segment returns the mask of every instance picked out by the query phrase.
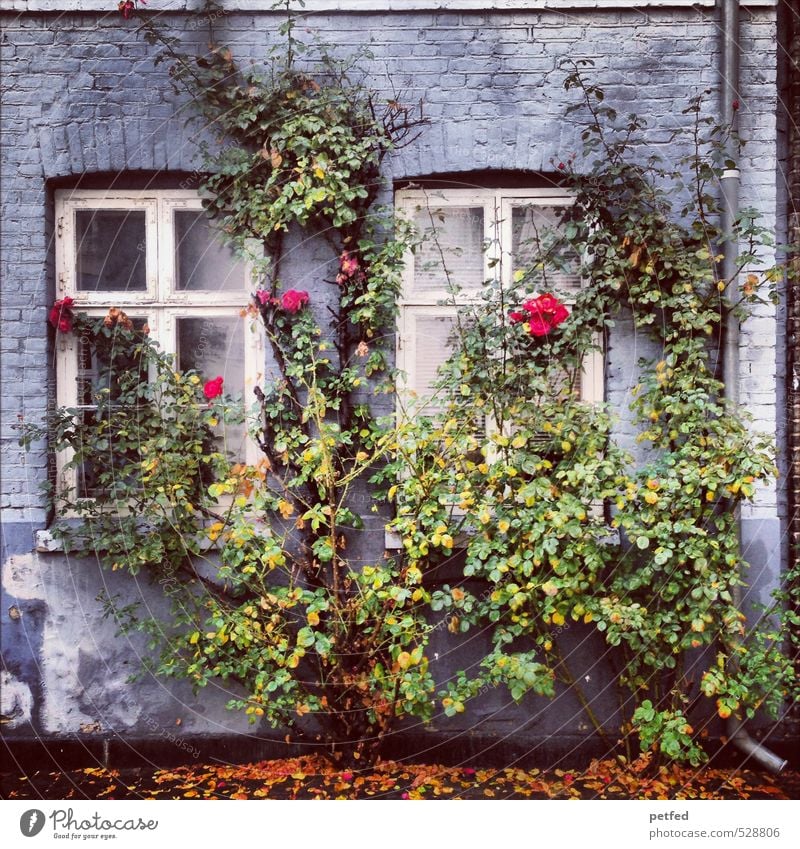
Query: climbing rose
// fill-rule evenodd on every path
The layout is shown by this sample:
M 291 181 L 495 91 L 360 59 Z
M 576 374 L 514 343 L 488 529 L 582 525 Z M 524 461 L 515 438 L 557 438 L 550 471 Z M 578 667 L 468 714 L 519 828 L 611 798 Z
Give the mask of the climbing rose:
M 217 377 L 205 383 L 203 390 L 205 397 L 210 400 L 222 394 L 223 376 L 217 376 Z
M 104 327 L 112 328 L 116 325 L 120 326 L 124 329 L 130 331 L 134 329 L 133 323 L 124 311 L 114 307 L 109 310 L 109 311 L 104 320 Z
M 146 0 L 121 0 L 118 4 L 118 8 L 124 19 L 128 19 L 132 13 L 137 7 L 137 2 L 141 2 L 142 5 L 147 5 Z
M 66 297 L 56 301 L 50 311 L 48 319 L 50 324 L 60 332 L 65 333 L 72 331 L 74 317 L 72 312 L 73 300 L 71 297 Z
M 261 305 L 264 306 L 269 305 L 267 304 L 277 305 L 277 300 L 271 296 L 270 292 L 266 290 L 258 290 L 255 295 L 256 298 Z
M 359 265 L 358 259 L 351 252 L 344 250 L 340 256 L 340 271 L 336 278 L 336 282 L 341 285 L 352 279 L 363 279 L 364 274 Z
M 510 321 L 514 323 L 527 322 L 528 329 L 531 335 L 539 337 L 547 335 L 550 331 L 564 321 L 569 315 L 567 308 L 556 298 L 552 294 L 546 293 L 534 298 L 530 299 L 522 305 L 522 311 L 512 311 L 509 315 Z
M 290 289 L 283 294 L 281 304 L 283 309 L 287 312 L 293 314 L 297 312 L 309 303 L 309 296 L 307 292 Z

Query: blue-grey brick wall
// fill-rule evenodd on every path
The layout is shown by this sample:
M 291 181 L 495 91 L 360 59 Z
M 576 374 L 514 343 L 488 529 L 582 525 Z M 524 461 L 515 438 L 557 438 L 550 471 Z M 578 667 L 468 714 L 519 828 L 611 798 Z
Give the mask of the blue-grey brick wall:
M 126 172 L 190 173 L 200 165 L 197 142 L 206 136 L 185 99 L 172 92 L 164 64 L 154 64 L 155 50 L 114 15 L 32 14 L 3 15 L 2 202 L 2 344 L 3 386 L 0 452 L 2 467 L 4 629 L 12 636 L 4 642 L 5 683 L 3 712 L 15 712 L 9 733 L 79 734 L 81 727 L 155 736 L 181 718 L 185 732 L 245 731 L 241 718 L 224 713 L 224 690 L 194 698 L 185 688 L 146 680 L 130 688 L 124 682 L 143 648 L 136 641 L 113 640 L 114 626 L 100 618 L 96 595 L 101 589 L 154 599 L 158 591 L 99 572 L 97 564 L 32 551 L 33 532 L 48 521 L 37 487 L 48 478 L 46 445 L 25 454 L 16 444 L 15 423 L 41 418 L 52 395 L 53 348 L 47 332 L 46 313 L 55 295 L 53 259 L 53 189 L 59 180 L 106 173 L 109 187 Z M 718 30 L 713 10 L 656 7 L 648 11 L 501 12 L 311 13 L 301 18 L 300 35 L 319 33 L 343 55 L 368 44 L 374 58 L 366 62 L 372 84 L 407 101 L 421 101 L 429 122 L 418 140 L 388 163 L 387 178 L 396 180 L 457 172 L 504 170 L 552 173 L 555 162 L 579 151 L 580 116 L 566 113 L 575 96 L 564 92 L 560 60 L 586 58 L 595 63 L 592 75 L 622 112 L 634 110 L 648 118 L 648 146 L 669 160 L 681 154 L 670 141 L 672 130 L 690 120 L 682 113 L 692 93 L 717 86 Z M 767 227 L 774 227 L 776 164 L 775 22 L 773 9 L 742 10 L 741 132 L 748 142 L 741 165 L 743 203 L 759 208 Z M 775 344 L 778 313 L 766 306 L 742 330 L 741 400 L 762 429 L 775 434 L 777 393 L 783 359 Z M 744 513 L 744 537 L 754 564 L 754 593 L 763 599 L 776 579 L 781 563 L 781 509 L 775 489 L 767 487 Z M 638 357 L 657 353 L 622 320 L 611 337 L 607 358 L 607 398 L 618 414 L 617 437 L 629 447 L 635 435 L 626 413 Z M 278 15 L 230 13 L 215 21 L 215 39 L 230 46 L 238 60 L 259 59 L 277 39 Z M 585 734 L 585 719 L 566 695 L 555 711 L 534 699 L 524 707 L 527 735 Z M 487 729 L 519 729 L 520 714 L 502 693 L 484 696 L 481 717 Z M 207 33 L 182 14 L 160 18 L 199 52 L 206 50 Z M 313 242 L 295 255 L 296 282 L 314 289 L 308 270 L 320 258 Z M 370 517 L 370 529 L 357 553 L 366 560 L 382 553 L 382 519 Z M 602 648 L 582 650 L 584 673 L 594 680 L 608 680 Z M 613 721 L 615 706 L 605 696 L 598 696 L 598 712 Z M 464 663 L 474 662 L 475 650 L 465 646 L 457 654 Z M 576 629 L 564 637 L 578 647 L 584 637 Z M 22 615 L 8 618 L 10 606 Z M 719 106 L 712 94 L 707 108 Z

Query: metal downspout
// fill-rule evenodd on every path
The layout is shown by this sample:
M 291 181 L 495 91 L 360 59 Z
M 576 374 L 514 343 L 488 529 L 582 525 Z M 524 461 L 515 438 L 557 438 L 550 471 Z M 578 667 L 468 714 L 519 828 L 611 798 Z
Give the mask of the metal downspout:
M 738 129 L 739 83 L 739 0 L 719 0 L 721 15 L 721 122 L 735 133 Z M 721 180 L 722 205 L 721 216 L 721 229 L 724 240 L 722 247 L 722 275 L 734 292 L 738 287 L 736 282 L 738 254 L 738 245 L 734 237 L 738 203 L 740 171 L 735 167 L 724 170 Z M 739 407 L 739 321 L 729 309 L 723 319 L 723 378 L 725 395 L 731 407 Z M 726 729 L 729 740 L 738 748 L 759 764 L 773 773 L 780 773 L 788 763 L 752 738 L 744 727 L 744 719 L 733 714 L 726 722 Z M 727 159 L 736 163 L 738 152 L 735 139 L 729 139 Z M 741 610 L 742 600 L 741 586 L 734 587 L 734 605 Z M 740 509 L 736 507 L 736 522 L 739 532 L 739 549 L 742 550 Z M 738 663 L 734 647 L 732 662 Z

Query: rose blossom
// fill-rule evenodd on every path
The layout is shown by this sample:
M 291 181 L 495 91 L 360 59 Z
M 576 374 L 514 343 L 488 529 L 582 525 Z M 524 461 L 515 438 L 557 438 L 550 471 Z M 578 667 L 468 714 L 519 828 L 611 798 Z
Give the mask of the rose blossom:
M 56 301 L 50 311 L 48 318 L 49 323 L 60 332 L 65 333 L 72 331 L 74 317 L 72 310 L 74 302 L 71 297 L 66 297 Z
M 210 400 L 222 394 L 223 376 L 217 376 L 217 377 L 205 383 L 203 388 L 203 392 L 206 398 Z
M 551 330 L 563 322 L 569 315 L 569 311 L 559 300 L 548 292 L 537 297 L 527 300 L 521 307 L 526 312 L 516 311 L 510 313 L 510 320 L 514 323 L 526 321 L 530 334 L 538 337 L 547 335 Z
M 287 312 L 293 314 L 297 312 L 309 303 L 309 294 L 305 291 L 301 291 L 290 289 L 283 294 L 281 302 L 282 308 Z
M 363 277 L 363 272 L 360 268 L 358 258 L 348 251 L 344 250 L 340 256 L 340 271 L 336 278 L 336 282 L 341 286 L 350 279 Z
M 279 303 L 276 298 L 272 297 L 271 293 L 266 290 L 258 290 L 255 295 L 256 300 L 263 306 L 271 305 L 275 306 Z

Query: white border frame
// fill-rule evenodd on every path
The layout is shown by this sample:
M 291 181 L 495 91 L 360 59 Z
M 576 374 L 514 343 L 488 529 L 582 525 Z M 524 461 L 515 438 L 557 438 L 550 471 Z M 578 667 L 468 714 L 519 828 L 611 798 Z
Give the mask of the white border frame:
M 615 0 L 306 0 L 304 7 L 296 5 L 295 12 L 300 15 L 312 12 L 339 13 L 362 12 L 469 11 L 501 12 L 510 11 L 622 10 L 637 11 L 652 8 L 713 8 L 716 0 Z M 93 12 L 108 15 L 119 14 L 104 0 L 10 0 L 6 0 L 8 10 L 20 12 Z M 273 0 L 221 0 L 223 15 L 230 12 L 276 12 Z M 153 12 L 173 12 L 200 13 L 203 0 L 160 0 L 158 9 Z M 779 0 L 746 0 L 741 4 L 745 8 L 775 8 Z

